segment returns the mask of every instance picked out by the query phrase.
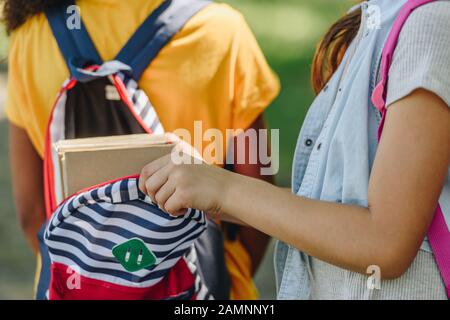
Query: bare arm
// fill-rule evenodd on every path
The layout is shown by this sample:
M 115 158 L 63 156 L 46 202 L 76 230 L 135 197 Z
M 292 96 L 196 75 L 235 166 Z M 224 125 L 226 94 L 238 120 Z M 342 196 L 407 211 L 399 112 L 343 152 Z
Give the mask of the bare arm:
M 38 251 L 37 233 L 45 218 L 45 207 L 43 191 L 42 170 L 42 161 L 37 153 L 28 137 L 27 133 L 22 129 L 10 123 L 9 128 L 9 147 L 14 200 L 18 219 L 27 240 L 34 250 Z
M 252 273 L 256 272 L 265 254 L 270 238 L 268 235 L 247 225 L 243 225 L 242 221 L 235 221 L 239 218 L 234 217 L 235 223 L 240 224 L 239 229 L 239 235 L 242 243 L 251 257 L 252 265 Z M 239 164 L 237 160 L 238 148 L 237 140 L 235 137 L 235 153 L 234 151 L 235 159 L 233 167 L 233 171 L 242 175 L 259 179 L 270 183 L 274 183 L 273 176 L 261 175 L 261 167 L 264 167 L 259 161 L 259 157 L 257 163 L 253 164 L 250 163 L 249 154 L 251 152 L 259 152 L 259 150 L 250 150 L 250 145 L 246 144 L 246 158 L 244 164 Z M 257 131 L 266 128 L 265 122 L 263 116 L 259 116 L 249 128 Z M 262 143 L 268 143 L 260 140 L 258 143 L 258 147 Z M 233 221 L 233 217 L 228 217 L 228 221 Z M 222 217 L 226 219 L 227 221 L 227 217 Z
M 159 194 L 160 203 L 168 212 L 177 213 L 181 208 L 194 207 L 205 210 L 222 211 L 272 236 L 289 243 L 315 257 L 341 267 L 363 273 L 369 265 L 379 265 L 383 278 L 394 278 L 403 274 L 412 262 L 427 231 L 450 164 L 450 109 L 442 100 L 428 91 L 419 90 L 390 107 L 382 139 L 378 150 L 369 185 L 369 208 L 308 199 L 292 195 L 265 182 L 233 174 L 205 165 L 188 165 L 174 166 L 169 159 L 160 159 L 148 165 L 142 173 L 143 178 L 151 177 L 157 172 L 165 172 L 164 182 L 154 180 L 140 186 L 144 191 Z

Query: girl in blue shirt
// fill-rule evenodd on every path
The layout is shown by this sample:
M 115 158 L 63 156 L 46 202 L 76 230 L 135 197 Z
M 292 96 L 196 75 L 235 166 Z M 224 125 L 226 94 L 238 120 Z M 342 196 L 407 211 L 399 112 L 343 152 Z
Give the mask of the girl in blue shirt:
M 175 165 L 169 156 L 148 164 L 141 173 L 140 188 L 171 214 L 183 214 L 183 208 L 193 207 L 250 225 L 280 240 L 277 246 L 275 262 L 279 299 L 309 298 L 320 299 L 446 299 L 445 287 L 433 257 L 426 235 L 439 200 L 448 226 L 450 221 L 450 82 L 448 78 L 450 71 L 450 1 L 436 1 L 415 10 L 403 27 L 390 70 L 387 92 L 387 115 L 380 143 L 376 138 L 381 115 L 369 99 L 380 77 L 380 57 L 388 34 L 406 0 L 370 0 L 354 8 L 331 28 L 319 45 L 313 64 L 312 81 L 317 97 L 306 116 L 299 136 L 293 164 L 292 193 L 262 181 L 242 176 L 208 165 Z M 376 270 L 381 280 L 381 291 L 367 285 L 367 270 Z M 373 27 L 373 13 L 379 12 L 379 26 Z

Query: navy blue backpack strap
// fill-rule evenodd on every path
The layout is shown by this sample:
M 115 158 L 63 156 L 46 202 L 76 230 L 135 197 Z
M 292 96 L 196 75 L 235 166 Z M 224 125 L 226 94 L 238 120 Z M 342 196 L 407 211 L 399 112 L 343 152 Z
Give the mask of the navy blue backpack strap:
M 198 12 L 212 2 L 208 0 L 165 0 L 141 25 L 129 40 L 116 57 L 117 60 L 130 66 L 132 70 L 132 76 L 136 81 L 139 80 L 142 74 L 147 67 L 153 60 L 159 52 L 185 24 L 191 18 Z
M 75 1 L 66 1 L 62 4 L 57 4 L 46 9 L 45 13 L 54 36 L 63 55 L 70 72 L 72 76 L 77 73 L 77 68 L 85 67 L 88 64 L 96 64 L 100 65 L 102 61 L 80 17 L 80 28 L 75 28 L 69 29 L 67 22 L 73 12 L 68 12 L 68 8 L 72 5 L 75 5 Z

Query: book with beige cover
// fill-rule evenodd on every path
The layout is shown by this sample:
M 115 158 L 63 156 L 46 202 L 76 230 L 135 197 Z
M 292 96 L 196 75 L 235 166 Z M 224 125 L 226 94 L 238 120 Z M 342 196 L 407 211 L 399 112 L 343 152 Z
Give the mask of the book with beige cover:
M 175 144 L 171 142 L 163 135 L 135 134 L 131 135 L 102 137 L 67 140 L 63 140 L 53 145 L 55 171 L 55 183 L 57 191 L 56 193 L 58 202 L 71 195 L 81 190 L 101 183 L 128 176 L 139 174 L 144 166 L 153 161 L 161 157 L 170 153 Z

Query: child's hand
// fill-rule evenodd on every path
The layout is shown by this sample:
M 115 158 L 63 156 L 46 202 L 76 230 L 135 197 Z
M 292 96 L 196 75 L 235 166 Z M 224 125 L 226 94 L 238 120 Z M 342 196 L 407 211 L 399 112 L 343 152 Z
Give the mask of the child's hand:
M 199 155 L 188 144 L 179 141 L 176 151 L 171 154 L 154 161 L 144 167 L 141 173 L 139 181 L 139 188 L 153 200 L 161 208 L 172 215 L 181 215 L 185 213 L 187 208 L 194 208 L 211 214 L 220 213 L 222 206 L 222 201 L 225 197 L 230 176 L 228 171 L 206 164 L 199 159 Z

